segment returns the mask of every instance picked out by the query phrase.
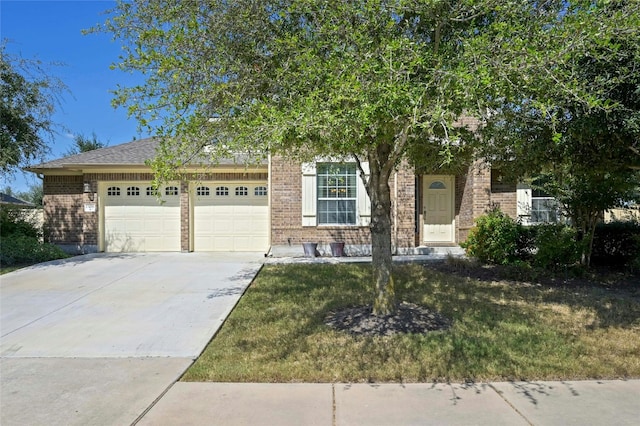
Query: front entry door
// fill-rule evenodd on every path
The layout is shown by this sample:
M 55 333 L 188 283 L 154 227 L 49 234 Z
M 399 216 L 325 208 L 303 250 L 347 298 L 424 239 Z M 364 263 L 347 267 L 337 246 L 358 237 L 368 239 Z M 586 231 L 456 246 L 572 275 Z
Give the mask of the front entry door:
M 454 176 L 435 175 L 423 176 L 423 216 L 424 220 L 423 237 L 423 243 L 438 242 L 454 242 L 454 208 L 453 204 L 454 196 Z

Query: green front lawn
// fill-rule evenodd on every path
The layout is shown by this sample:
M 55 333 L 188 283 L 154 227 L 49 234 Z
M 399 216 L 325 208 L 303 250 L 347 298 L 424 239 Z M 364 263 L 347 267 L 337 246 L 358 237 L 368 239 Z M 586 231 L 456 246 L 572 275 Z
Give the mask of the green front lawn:
M 397 266 L 395 272 L 397 299 L 421 304 L 438 311 L 454 323 L 449 330 L 420 335 L 397 335 L 389 337 L 356 337 L 331 329 L 323 323 L 328 312 L 350 306 L 367 304 L 371 301 L 370 266 L 353 264 L 317 265 L 266 265 L 214 339 L 184 377 L 185 381 L 275 382 L 405 382 L 511 380 L 541 380 L 640 377 L 640 299 L 636 293 L 593 286 L 567 288 L 462 276 L 439 272 L 432 267 L 413 264 Z

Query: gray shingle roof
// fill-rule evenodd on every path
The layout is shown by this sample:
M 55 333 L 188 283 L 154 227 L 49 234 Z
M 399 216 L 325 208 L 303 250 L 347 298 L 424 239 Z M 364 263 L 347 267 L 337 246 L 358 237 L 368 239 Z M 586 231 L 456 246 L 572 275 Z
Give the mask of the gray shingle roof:
M 138 166 L 145 165 L 145 161 L 153 159 L 156 155 L 156 150 L 160 143 L 160 139 L 154 138 L 146 138 L 122 144 L 103 148 L 61 158 L 29 167 L 27 170 L 34 171 L 38 170 L 51 169 L 78 168 L 84 166 Z M 245 158 L 241 155 L 234 158 L 220 159 L 218 163 L 223 165 L 244 164 Z M 260 164 L 266 164 L 263 160 Z
M 34 207 L 34 204 L 23 200 L 4 193 L 0 193 L 0 204 L 6 205 L 10 205 L 28 207 Z
M 154 157 L 156 153 L 156 148 L 160 142 L 158 139 L 150 138 L 146 138 L 118 145 L 103 148 L 61 158 L 30 167 L 30 169 L 45 169 L 62 168 L 70 166 L 91 165 L 144 165 L 145 161 Z

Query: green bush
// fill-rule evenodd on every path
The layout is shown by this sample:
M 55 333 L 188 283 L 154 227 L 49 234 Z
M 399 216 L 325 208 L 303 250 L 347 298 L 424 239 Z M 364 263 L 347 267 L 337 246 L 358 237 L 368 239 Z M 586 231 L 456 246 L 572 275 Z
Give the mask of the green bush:
M 594 238 L 591 262 L 594 265 L 610 266 L 614 265 L 616 266 L 631 265 L 636 259 L 640 260 L 640 223 L 632 221 L 623 222 L 601 223 L 596 228 Z
M 519 248 L 522 244 L 521 239 L 521 225 L 498 209 L 494 209 L 488 213 L 478 218 L 475 225 L 470 231 L 467 240 L 460 245 L 465 249 L 467 255 L 486 263 L 503 264 L 509 264 L 515 262 L 518 258 Z
M 558 270 L 579 263 L 582 251 L 582 243 L 576 242 L 576 231 L 569 226 L 562 224 L 546 224 L 537 226 L 536 239 L 536 251 L 533 260 L 534 265 L 551 270 Z
M 43 243 L 37 238 L 24 235 L 15 234 L 10 236 L 2 237 L 0 253 L 0 265 L 5 266 L 10 266 L 16 264 L 37 263 L 69 257 L 68 255 L 57 246 L 47 243 Z
M 23 211 L 19 209 L 4 208 L 0 208 L 0 236 L 5 237 L 13 235 L 22 235 L 36 238 L 41 236 L 41 231 L 33 223 L 26 219 Z
M 68 257 L 66 253 L 56 246 L 41 241 L 42 234 L 38 227 L 25 218 L 24 212 L 17 209 L 8 209 L 4 208 L 0 210 L 0 266 L 9 266 L 19 264 L 27 264 L 36 263 Z

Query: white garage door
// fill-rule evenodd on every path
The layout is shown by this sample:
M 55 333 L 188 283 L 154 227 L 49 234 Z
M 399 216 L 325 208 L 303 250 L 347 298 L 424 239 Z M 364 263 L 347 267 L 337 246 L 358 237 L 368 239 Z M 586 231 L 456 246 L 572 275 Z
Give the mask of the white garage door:
M 195 186 L 193 220 L 194 251 L 266 251 L 269 245 L 268 236 L 268 207 L 267 186 L 266 182 L 253 183 L 239 182 L 205 182 Z
M 104 184 L 101 198 L 104 204 L 104 250 L 110 252 L 180 251 L 180 201 L 178 185 L 169 185 L 160 189 L 162 196 L 162 204 L 154 193 L 150 183 L 146 182 L 139 182 L 125 183 L 118 182 Z

